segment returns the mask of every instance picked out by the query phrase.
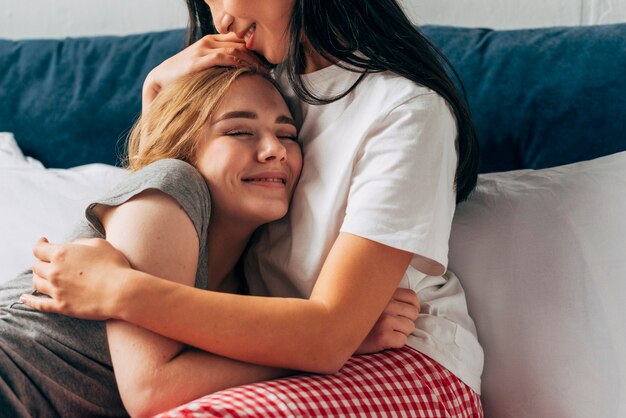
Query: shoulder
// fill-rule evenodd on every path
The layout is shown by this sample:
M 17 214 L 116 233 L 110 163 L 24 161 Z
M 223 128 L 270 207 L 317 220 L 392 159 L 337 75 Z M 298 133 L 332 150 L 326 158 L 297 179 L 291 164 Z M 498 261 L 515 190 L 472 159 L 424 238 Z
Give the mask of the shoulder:
M 178 201 L 183 207 L 194 206 L 204 202 L 210 205 L 210 198 L 208 186 L 203 177 L 197 169 L 189 163 L 176 159 L 164 159 L 155 162 L 131 174 L 125 183 L 127 187 L 133 190 L 139 190 L 156 189 L 168 195 Z
M 394 135 L 405 134 L 412 138 L 416 139 L 424 134 L 450 137 L 453 144 L 456 137 L 456 121 L 452 109 L 444 98 L 432 89 L 418 84 L 402 76 L 387 71 L 378 73 L 373 73 L 364 78 L 356 93 L 355 103 L 360 112 L 364 111 L 368 117 L 362 119 L 370 121 L 370 131 L 377 132 L 395 127 Z
M 208 187 L 199 171 L 192 165 L 184 161 L 176 159 L 164 159 L 155 162 L 131 174 L 128 181 L 141 184 L 144 183 L 150 183 L 169 188 L 177 188 L 181 187 L 188 188 L 194 188 L 208 191 Z
M 434 118 L 445 124 L 456 124 L 451 108 L 443 97 L 433 90 L 406 78 L 389 71 L 384 72 L 368 74 L 357 88 L 355 101 L 359 103 L 361 108 L 372 108 L 376 117 L 368 118 L 374 123 L 379 122 L 392 116 L 407 115 L 416 127 L 423 122 L 430 121 Z
M 99 205 L 114 206 L 120 206 L 132 200 L 134 204 L 126 208 L 148 205 L 154 207 L 153 213 L 157 214 L 161 211 L 167 210 L 169 206 L 182 208 L 188 218 L 192 220 L 199 236 L 203 236 L 210 217 L 210 197 L 208 187 L 201 174 L 191 164 L 175 159 L 164 159 L 155 162 L 135 172 L 130 173 L 108 194 L 89 205 L 86 215 L 88 220 L 93 221 L 89 211 Z

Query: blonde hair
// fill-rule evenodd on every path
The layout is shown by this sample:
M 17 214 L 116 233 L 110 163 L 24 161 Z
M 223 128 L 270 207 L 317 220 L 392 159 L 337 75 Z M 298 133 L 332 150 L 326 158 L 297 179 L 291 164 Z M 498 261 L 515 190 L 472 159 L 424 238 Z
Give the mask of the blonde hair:
M 129 134 L 126 160 L 124 165 L 132 171 L 138 170 L 156 161 L 167 158 L 179 159 L 194 164 L 194 157 L 198 145 L 200 132 L 218 107 L 233 82 L 242 76 L 259 75 L 276 85 L 270 77 L 252 68 L 244 67 L 238 68 L 215 67 L 201 72 L 183 76 L 164 88 L 154 100 L 147 112 L 140 116 Z

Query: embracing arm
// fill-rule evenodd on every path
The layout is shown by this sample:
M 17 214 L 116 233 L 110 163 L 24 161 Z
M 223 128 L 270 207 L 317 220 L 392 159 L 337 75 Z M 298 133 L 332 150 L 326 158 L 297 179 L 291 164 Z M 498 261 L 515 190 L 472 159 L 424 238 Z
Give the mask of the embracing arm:
M 357 349 L 383 311 L 406 270 L 412 254 L 343 232 L 335 243 L 323 267 L 310 299 L 268 298 L 207 292 L 175 284 L 135 270 L 121 269 L 114 273 L 124 276 L 120 290 L 107 308 L 119 318 L 202 349 L 238 360 L 277 367 L 324 373 L 336 372 Z
M 42 298 L 28 294 L 22 295 L 21 301 L 38 310 L 64 314 L 85 319 L 122 319 L 184 343 L 230 358 L 270 366 L 316 372 L 333 372 L 339 369 L 362 341 L 357 353 L 377 352 L 383 349 L 403 347 L 420 310 L 417 296 L 410 290 L 396 288 L 408 265 L 411 254 L 351 234 L 341 233 L 328 256 L 310 300 L 233 295 L 199 290 L 158 278 L 150 274 L 131 269 L 123 255 L 106 241 L 98 239 L 86 240 L 79 243 L 55 244 L 40 241 L 33 250 L 35 255 L 33 287 L 53 298 Z
M 125 407 L 132 416 L 150 416 L 212 392 L 238 385 L 285 375 L 286 371 L 242 363 L 208 353 L 186 348 L 180 343 L 121 320 L 107 320 L 107 335 L 116 379 Z M 193 224 L 176 201 L 159 192 L 148 190 L 118 207 L 98 206 L 96 212 L 106 230 L 107 240 L 123 253 L 133 268 L 155 275 L 190 288 L 195 280 L 198 258 L 198 240 Z M 154 313 L 167 322 L 169 315 L 166 307 L 156 308 Z M 144 289 L 136 289 L 141 293 L 152 288 L 152 282 L 143 282 Z

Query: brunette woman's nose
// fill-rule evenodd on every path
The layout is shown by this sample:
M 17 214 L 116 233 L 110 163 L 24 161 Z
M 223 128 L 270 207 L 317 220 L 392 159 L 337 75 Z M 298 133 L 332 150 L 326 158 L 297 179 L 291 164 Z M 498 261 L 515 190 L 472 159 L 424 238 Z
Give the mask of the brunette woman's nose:
M 230 32 L 232 23 L 234 22 L 234 18 L 226 12 L 218 12 L 214 14 L 214 24 L 217 31 L 221 34 L 226 34 Z
M 283 143 L 273 134 L 267 134 L 262 137 L 259 143 L 258 155 L 259 161 L 266 162 L 276 160 L 282 162 L 286 161 L 287 157 L 287 150 Z

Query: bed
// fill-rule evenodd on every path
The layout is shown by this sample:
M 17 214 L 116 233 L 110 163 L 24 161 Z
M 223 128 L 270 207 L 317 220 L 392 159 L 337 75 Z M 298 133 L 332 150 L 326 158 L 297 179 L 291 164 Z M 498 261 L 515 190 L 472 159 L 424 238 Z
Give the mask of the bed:
M 476 192 L 457 208 L 450 241 L 450 268 L 461 278 L 485 353 L 482 395 L 486 417 L 626 417 L 626 129 L 626 23 L 583 27 L 499 30 L 438 26 L 423 27 L 424 32 L 450 59 L 462 79 L 478 131 L 481 147 L 481 172 Z M 32 263 L 30 248 L 41 234 L 55 241 L 62 240 L 88 200 L 107 188 L 125 173 L 117 164 L 122 154 L 125 136 L 140 110 L 140 88 L 147 71 L 182 47 L 183 31 L 171 30 L 126 36 L 71 38 L 60 40 L 0 40 L 0 156 L 0 279 L 8 279 Z

